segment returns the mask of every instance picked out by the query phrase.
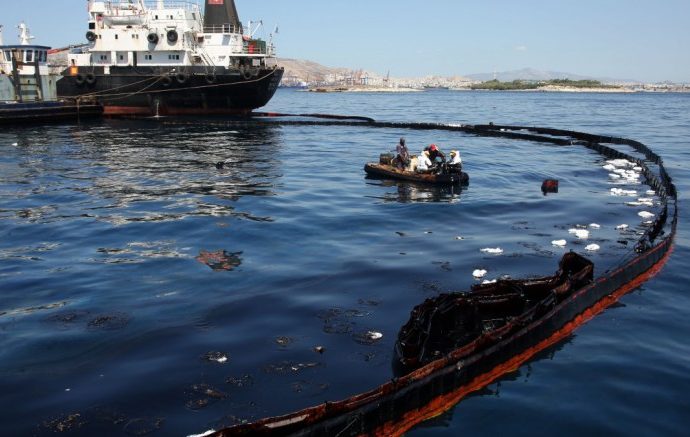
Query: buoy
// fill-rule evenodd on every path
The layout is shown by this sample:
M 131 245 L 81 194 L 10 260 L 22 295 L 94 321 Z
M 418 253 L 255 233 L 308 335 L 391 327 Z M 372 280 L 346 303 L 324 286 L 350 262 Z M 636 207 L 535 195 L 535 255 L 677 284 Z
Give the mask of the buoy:
M 541 188 L 542 193 L 545 195 L 548 193 L 558 193 L 558 188 L 559 184 L 558 180 L 552 179 L 547 179 L 543 181 Z

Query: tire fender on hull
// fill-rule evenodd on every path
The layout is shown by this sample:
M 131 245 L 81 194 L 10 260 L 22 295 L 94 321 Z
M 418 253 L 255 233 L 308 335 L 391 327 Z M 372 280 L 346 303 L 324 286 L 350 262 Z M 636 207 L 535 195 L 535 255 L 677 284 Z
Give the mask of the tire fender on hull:
M 178 40 L 179 36 L 176 30 L 172 29 L 168 31 L 166 35 L 168 42 L 172 44 L 176 43 Z
M 254 67 L 240 66 L 240 73 L 245 80 L 249 80 L 258 77 L 259 73 L 259 68 Z

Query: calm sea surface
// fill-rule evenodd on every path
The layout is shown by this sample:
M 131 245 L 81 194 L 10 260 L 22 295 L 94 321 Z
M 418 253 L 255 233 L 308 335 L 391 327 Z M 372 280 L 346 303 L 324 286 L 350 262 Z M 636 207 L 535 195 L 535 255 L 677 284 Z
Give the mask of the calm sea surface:
M 392 377 L 391 360 L 396 334 L 414 306 L 437 293 L 471 287 L 473 269 L 487 269 L 487 279 L 551 274 L 565 251 L 596 243 L 601 249 L 589 254 L 599 274 L 629 255 L 642 208 L 624 204 L 632 199 L 610 195 L 611 184 L 601 156 L 579 147 L 565 147 L 439 131 L 406 131 L 349 126 L 269 126 L 229 125 L 221 119 L 165 119 L 136 121 L 110 120 L 40 127 L 2 128 L 0 136 L 0 435 L 185 435 L 291 411 L 374 388 Z M 681 216 L 675 250 L 662 272 L 554 347 L 436 418 L 413 429 L 408 435 L 686 435 L 690 426 L 690 281 L 687 201 L 690 190 L 690 95 L 654 94 L 428 92 L 392 94 L 319 94 L 280 89 L 266 111 L 363 115 L 386 121 L 517 124 L 569 129 L 638 139 L 662 156 L 679 189 Z M 460 149 L 471 181 L 462 191 L 365 178 L 362 166 L 392 148 L 402 135 L 414 153 L 433 141 L 445 151 Z M 560 193 L 543 196 L 539 188 L 546 177 L 560 180 Z M 567 229 L 597 223 L 588 240 L 577 240 Z M 369 330 L 384 334 L 377 342 L 366 341 Z M 502 255 L 487 255 L 481 248 L 503 248 Z M 559 238 L 568 240 L 565 249 L 550 244 Z M 616 231 L 619 224 L 630 224 L 631 232 Z M 647 186 L 620 187 L 647 191 Z M 222 171 L 213 164 L 225 159 Z

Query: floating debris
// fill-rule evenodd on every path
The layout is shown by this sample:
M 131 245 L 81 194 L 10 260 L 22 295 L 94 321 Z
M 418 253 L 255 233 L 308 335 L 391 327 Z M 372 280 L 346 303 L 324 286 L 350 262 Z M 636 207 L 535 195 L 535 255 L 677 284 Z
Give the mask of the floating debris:
M 275 339 L 275 342 L 282 347 L 285 347 L 292 343 L 293 343 L 294 340 L 292 338 L 285 336 L 280 336 Z
M 375 331 L 365 331 L 367 332 L 354 334 L 353 337 L 356 342 L 365 345 L 372 345 L 383 337 L 382 333 Z
M 484 285 L 489 284 L 495 284 L 497 281 L 497 279 L 492 279 L 494 280 L 486 280 L 482 281 L 483 286 Z
M 300 372 L 304 370 L 320 366 L 320 363 L 297 363 L 285 361 L 277 364 L 271 364 L 264 367 L 264 372 L 271 374 L 281 374 L 281 375 Z
M 212 252 L 201 250 L 199 254 L 195 259 L 200 262 L 209 266 L 214 271 L 230 271 L 239 266 L 242 262 L 240 256 L 242 252 L 229 253 L 225 250 L 220 250 Z
M 69 431 L 73 429 L 79 428 L 85 423 L 81 419 L 81 413 L 74 413 L 68 415 L 57 418 L 43 423 L 43 427 L 51 430 L 54 432 L 62 432 Z
M 325 352 L 325 348 L 322 346 L 315 346 L 313 350 L 318 353 L 321 354 L 323 354 Z
M 368 331 L 366 334 L 368 338 L 372 339 L 373 340 L 378 340 L 382 338 L 383 336 L 383 334 L 379 332 L 373 331 Z
M 559 185 L 559 181 L 554 179 L 548 179 L 544 180 L 541 186 L 541 190 L 544 195 L 548 193 L 558 193 Z
M 647 211 L 640 211 L 639 213 L 638 211 L 638 216 L 639 216 L 644 219 L 648 219 L 653 217 L 656 215 L 652 213 Z
M 228 360 L 228 356 L 224 353 L 215 351 L 211 351 L 203 355 L 202 358 L 203 360 L 215 362 L 222 364 L 226 363 Z
M 239 388 L 253 386 L 253 379 L 251 375 L 247 374 L 240 377 L 230 377 L 226 378 L 225 383 L 229 384 Z
M 629 226 L 626 224 L 623 224 L 616 226 L 615 230 L 624 230 L 628 228 Z
M 572 228 L 568 230 L 569 233 L 574 234 L 577 238 L 582 239 L 587 239 L 589 236 L 589 231 L 586 229 L 582 229 Z
M 464 237 L 460 236 L 456 236 L 455 239 L 458 240 L 464 240 Z
M 504 250 L 498 247 L 496 248 L 486 248 L 480 249 L 481 252 L 491 254 L 502 254 Z
M 488 273 L 487 270 L 481 269 L 475 269 L 472 274 L 474 278 L 479 279 L 483 277 Z
M 596 223 L 592 223 L 588 226 L 592 229 L 599 229 L 602 227 L 598 224 Z
M 590 251 L 598 251 L 600 248 L 600 246 L 596 244 L 592 243 L 594 244 L 590 244 L 585 247 L 585 250 Z
M 656 195 L 656 192 L 655 191 L 650 189 L 645 192 L 645 194 L 651 196 Z
M 106 314 L 100 315 L 89 321 L 87 325 L 89 329 L 94 330 L 100 329 L 101 330 L 116 330 L 124 328 L 128 324 L 130 320 L 130 316 L 124 313 L 113 313 L 111 314 Z
M 638 194 L 636 190 L 627 190 L 619 188 L 611 188 L 610 191 L 611 195 L 618 196 L 637 196 Z
M 551 243 L 553 246 L 562 247 L 566 246 L 566 241 L 565 239 L 562 239 L 558 240 L 553 240 Z
M 626 159 L 619 158 L 621 159 L 616 159 L 606 160 L 607 164 L 612 165 L 616 167 L 626 167 L 633 166 L 634 164 Z
M 215 433 L 216 431 L 212 429 L 200 434 L 195 434 L 189 435 L 186 437 L 206 437 L 211 435 Z
M 217 401 L 227 398 L 227 394 L 207 384 L 203 383 L 201 384 L 194 384 L 187 390 L 187 394 L 190 398 L 185 404 L 187 408 L 195 411 L 204 408 Z
M 136 436 L 143 436 L 154 432 L 158 430 L 163 426 L 164 420 L 163 418 L 137 418 L 131 420 L 124 426 L 124 430 L 126 434 Z

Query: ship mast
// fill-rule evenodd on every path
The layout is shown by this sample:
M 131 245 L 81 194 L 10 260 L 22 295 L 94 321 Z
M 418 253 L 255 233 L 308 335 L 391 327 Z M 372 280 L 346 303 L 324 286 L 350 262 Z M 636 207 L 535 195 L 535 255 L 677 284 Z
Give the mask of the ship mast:
M 20 45 L 30 45 L 30 41 L 35 38 L 34 37 L 30 35 L 30 32 L 24 21 L 17 26 L 19 28 L 20 32 L 19 37 L 19 41 Z

